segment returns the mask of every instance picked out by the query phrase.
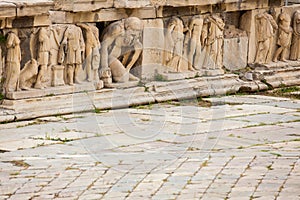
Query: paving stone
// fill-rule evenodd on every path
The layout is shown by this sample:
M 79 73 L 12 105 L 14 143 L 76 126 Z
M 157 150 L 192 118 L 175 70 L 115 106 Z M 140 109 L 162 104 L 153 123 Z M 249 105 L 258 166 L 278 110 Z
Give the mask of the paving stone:
M 67 119 L 42 118 L 37 125 L 30 122 L 12 123 L 8 126 L 0 125 L 1 149 L 11 152 L 0 152 L 0 198 L 5 199 L 9 194 L 13 194 L 10 199 L 72 199 L 200 199 L 250 199 L 251 195 L 266 199 L 274 199 L 277 194 L 279 199 L 299 199 L 300 166 L 299 151 L 299 121 L 298 108 L 300 102 L 282 98 L 249 95 L 211 99 L 216 105 L 210 108 L 202 107 L 193 104 L 176 106 L 168 104 L 154 104 L 150 110 L 131 108 L 95 114 L 84 113 L 79 119 L 71 116 Z M 44 139 L 47 131 L 53 138 L 64 137 L 76 140 L 63 142 Z M 231 105 L 223 104 L 227 102 Z

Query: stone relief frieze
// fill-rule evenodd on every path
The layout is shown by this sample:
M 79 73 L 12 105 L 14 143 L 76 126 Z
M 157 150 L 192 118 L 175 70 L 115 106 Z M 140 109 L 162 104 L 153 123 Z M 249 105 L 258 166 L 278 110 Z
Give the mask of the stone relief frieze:
M 20 67 L 21 57 L 20 40 L 18 36 L 16 31 L 12 31 L 7 34 L 7 38 L 6 45 L 7 51 L 5 67 L 5 74 L 6 78 L 4 86 L 5 90 L 6 93 L 20 90 L 19 87 L 19 77 L 21 69 Z
M 272 15 L 271 15 L 266 12 L 265 13 L 261 13 L 256 16 L 256 34 L 257 46 L 255 62 L 257 63 L 261 63 L 262 64 L 267 63 L 271 60 L 273 47 L 272 49 L 272 47 L 273 39 L 274 41 L 275 32 L 278 28 L 278 26 Z
M 290 59 L 293 60 L 299 60 L 300 58 L 300 11 L 296 11 L 293 16 L 293 22 L 292 20 L 293 30 L 293 35 L 290 55 Z
M 279 47 L 276 51 L 273 60 L 275 62 L 277 62 L 279 58 L 282 61 L 287 61 L 287 55 L 289 47 L 290 47 L 292 34 L 293 30 L 291 26 L 291 18 L 288 14 L 284 13 L 281 13 L 279 16 L 278 31 L 278 37 L 277 44 Z
M 141 41 L 143 26 L 143 24 L 141 20 L 135 17 L 131 17 L 126 19 L 112 23 L 104 30 L 102 37 L 101 60 L 101 78 L 105 84 L 109 84 L 113 82 L 120 83 L 125 83 L 131 81 L 139 81 L 139 78 L 130 73 L 131 68 L 135 66 L 142 52 L 142 45 Z
M 139 82 L 141 77 L 134 75 L 133 68 L 137 69 L 138 65 L 142 63 L 144 25 L 142 20 L 136 17 L 129 17 L 104 26 L 96 26 L 96 23 L 54 24 L 49 26 L 37 27 L 25 31 L 10 29 L 5 31 L 6 38 L 5 42 L 3 66 L 4 72 L 4 92 L 14 92 L 22 90 L 42 89 L 66 85 L 83 84 L 89 83 L 94 84 L 96 89 L 101 89 L 102 80 L 108 88 L 115 83 L 122 85 L 131 82 Z M 161 63 L 167 73 L 177 74 L 192 73 L 202 76 L 224 74 L 223 67 L 230 70 L 230 66 L 224 66 L 224 60 L 230 64 L 228 60 L 224 59 L 224 55 L 229 56 L 223 52 L 226 40 L 226 52 L 232 45 L 240 45 L 235 48 L 236 52 L 240 47 L 248 48 L 248 33 L 231 24 L 225 24 L 226 20 L 223 15 L 215 13 L 191 16 L 173 16 L 164 20 L 164 30 L 162 34 L 163 41 L 155 41 L 155 38 L 148 38 L 157 42 L 162 42 L 163 46 Z M 254 15 L 255 44 L 249 43 L 249 46 L 255 46 L 255 63 L 264 64 L 281 61 L 300 60 L 300 11 L 289 13 L 281 12 L 276 16 L 262 10 Z M 247 51 L 242 51 L 243 59 L 239 61 L 243 66 L 247 64 Z M 30 57 L 22 54 L 30 49 Z M 29 49 L 24 49 L 24 44 L 30 44 Z M 28 35 L 29 30 L 31 30 L 30 39 Z M 102 31 L 97 27 L 103 27 Z

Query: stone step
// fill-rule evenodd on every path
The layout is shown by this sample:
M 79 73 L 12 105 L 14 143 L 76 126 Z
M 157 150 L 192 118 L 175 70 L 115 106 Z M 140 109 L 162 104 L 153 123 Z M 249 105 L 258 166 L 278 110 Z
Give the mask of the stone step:
M 105 89 L 87 92 L 68 94 L 64 94 L 56 96 L 38 97 L 23 99 L 4 99 L 0 109 L 10 110 L 10 115 L 5 117 L 0 118 L 0 120 L 5 119 L 5 121 L 30 119 L 43 116 L 56 115 L 89 111 L 93 111 L 96 109 L 112 109 L 128 107 L 132 106 L 172 100 L 191 99 L 195 99 L 200 96 L 219 95 L 223 95 L 232 92 L 237 92 L 243 83 L 238 78 L 236 75 L 225 75 L 217 77 L 209 77 L 168 82 L 155 82 L 143 87 L 138 87 L 118 89 Z

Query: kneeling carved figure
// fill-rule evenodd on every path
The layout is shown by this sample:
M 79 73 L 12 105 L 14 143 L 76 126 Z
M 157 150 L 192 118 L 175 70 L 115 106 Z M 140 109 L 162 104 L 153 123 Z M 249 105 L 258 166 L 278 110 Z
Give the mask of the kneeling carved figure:
M 143 28 L 143 24 L 141 20 L 135 17 L 131 17 L 126 19 L 110 24 L 104 31 L 102 38 L 101 61 L 101 79 L 106 83 L 113 82 L 122 83 L 130 81 L 138 81 L 139 79 L 130 73 L 131 68 L 135 65 L 142 51 L 142 43 L 140 42 Z

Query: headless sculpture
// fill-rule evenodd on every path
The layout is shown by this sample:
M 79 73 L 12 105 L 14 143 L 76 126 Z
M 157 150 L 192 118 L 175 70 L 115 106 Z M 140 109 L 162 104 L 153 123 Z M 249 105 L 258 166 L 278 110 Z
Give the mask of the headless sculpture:
M 279 47 L 276 51 L 273 60 L 275 63 L 276 61 L 277 63 L 279 56 L 281 61 L 287 61 L 285 57 L 288 51 L 291 41 L 292 32 L 293 32 L 292 28 L 290 27 L 291 19 L 289 15 L 285 13 L 281 13 L 279 17 L 279 35 L 277 45 L 278 43 Z
M 135 17 L 131 17 L 124 20 L 113 23 L 104 30 L 102 42 L 101 55 L 101 77 L 106 83 L 109 76 L 111 75 L 114 82 L 119 82 L 119 83 L 131 81 L 138 81 L 139 79 L 130 73 L 131 69 L 137 61 L 142 51 L 142 45 L 140 39 L 143 27 L 141 20 Z
M 8 34 L 6 46 L 7 47 L 6 66 L 6 80 L 4 85 L 6 94 L 8 92 L 18 91 L 19 89 L 19 82 L 20 68 L 21 56 L 20 41 L 18 37 L 15 32 L 13 32 L 8 33 Z

